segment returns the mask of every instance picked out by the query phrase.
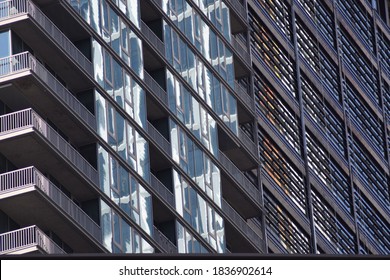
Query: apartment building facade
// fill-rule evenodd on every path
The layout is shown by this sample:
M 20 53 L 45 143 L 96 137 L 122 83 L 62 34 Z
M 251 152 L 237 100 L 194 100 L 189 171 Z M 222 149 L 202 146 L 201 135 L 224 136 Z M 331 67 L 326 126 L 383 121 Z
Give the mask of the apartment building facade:
M 275 253 L 310 254 L 388 254 L 390 250 L 390 176 L 390 25 L 388 1 L 272 0 L 134 0 L 9 0 L 0 2 L 0 250 L 3 254 L 132 253 Z

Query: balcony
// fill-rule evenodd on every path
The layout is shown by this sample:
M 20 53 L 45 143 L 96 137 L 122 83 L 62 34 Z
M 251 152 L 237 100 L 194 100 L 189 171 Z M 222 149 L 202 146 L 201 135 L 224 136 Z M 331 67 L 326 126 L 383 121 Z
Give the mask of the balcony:
M 35 112 L 31 109 L 24 110 L 0 116 L 0 149 L 3 155 L 17 166 L 28 166 L 33 163 L 37 168 L 43 172 L 51 174 L 58 180 L 76 197 L 81 201 L 84 201 L 96 198 L 96 190 L 98 183 L 98 175 L 96 170 L 67 142 L 51 127 Z
M 253 98 L 246 92 L 246 90 L 235 81 L 235 85 L 234 90 L 237 95 L 242 103 L 243 104 L 244 104 L 246 108 L 251 114 L 252 116 L 255 112 L 255 106 Z M 250 120 L 249 118 L 248 120 Z
M 0 28 L 10 28 L 19 35 L 21 39 L 37 53 L 38 53 L 43 60 L 48 62 L 53 70 L 69 83 L 70 87 L 78 90 L 82 90 L 86 88 L 89 80 L 86 75 L 93 76 L 93 69 L 92 64 L 60 30 L 48 18 L 38 7 L 29 0 L 9 0 L 1 3 L 0 8 Z M 84 79 L 80 78 L 83 76 L 87 78 Z M 88 85 L 92 86 L 91 81 Z
M 0 175 L 0 196 L 1 204 L 0 209 L 8 215 L 20 225 L 29 225 L 32 221 L 44 230 L 50 230 L 54 232 L 65 242 L 77 252 L 102 252 L 101 237 L 101 229 L 84 211 L 62 192 L 40 172 L 34 167 L 29 167 L 6 173 Z
M 246 252 L 244 253 L 253 252 L 263 252 L 264 242 L 261 236 L 253 230 L 241 216 L 224 200 L 222 200 L 222 209 L 227 218 L 225 220 L 225 226 L 229 229 L 225 232 L 229 233 L 226 237 L 228 243 L 234 252 Z
M 147 124 L 147 130 L 148 134 L 151 138 L 157 145 L 156 146 L 160 148 L 162 150 L 170 157 L 172 157 L 171 145 L 169 141 L 167 141 L 155 127 L 148 121 Z
M 247 14 L 247 10 L 245 4 L 241 3 L 240 0 L 224 0 L 225 3 L 228 7 L 230 11 L 231 28 L 231 32 L 234 34 L 246 31 L 248 29 Z
M 36 226 L 31 226 L 8 232 L 0 235 L 0 255 L 7 254 L 11 255 L 12 254 L 66 254 L 66 253 Z
M 223 173 L 222 180 L 222 192 L 227 200 L 233 205 L 237 206 L 237 211 L 240 212 L 240 215 L 246 218 L 255 217 L 259 216 L 262 210 L 261 202 L 261 198 L 260 191 L 256 187 L 227 157 L 223 152 L 219 151 L 218 156 L 219 163 Z
M 148 71 L 152 71 L 160 69 L 166 67 L 162 59 L 166 57 L 165 48 L 165 44 L 161 40 L 149 27 L 146 23 L 141 20 L 141 31 L 143 35 L 146 40 L 144 41 L 149 44 L 144 44 L 143 53 L 144 68 L 148 70 Z M 155 52 L 158 54 L 157 56 L 153 53 Z
M 67 88 L 63 85 L 39 62 L 28 52 L 21 53 L 6 57 L 0 59 L 0 100 L 4 102 L 7 106 L 16 111 L 28 107 L 33 107 L 52 121 L 75 143 L 79 145 L 87 144 L 94 141 L 94 136 L 90 131 L 96 131 L 96 120 L 94 115 L 89 112 Z
M 228 137 L 224 132 L 220 131 L 218 136 L 220 140 L 219 143 L 219 147 L 223 152 L 232 162 L 237 168 L 244 171 L 251 170 L 257 168 L 259 163 L 258 154 L 258 150 L 257 146 L 251 138 L 240 128 L 238 130 L 239 146 L 237 147 L 232 143 L 227 141 Z
M 331 156 L 340 166 L 345 173 L 348 173 L 348 163 L 346 159 L 344 157 L 343 153 L 329 138 L 323 131 L 319 124 L 305 111 L 305 123 L 306 127 L 309 131 L 315 135 L 316 139 L 319 139 L 323 146 L 329 147 L 327 151 Z
M 165 46 L 164 44 L 155 34 L 147 25 L 146 23 L 141 20 L 141 31 L 144 35 L 148 42 L 149 42 L 150 46 L 154 47 L 161 56 L 165 57 Z
M 241 65 L 236 65 L 238 63 L 235 63 L 235 73 L 236 78 L 239 77 L 243 77 L 248 75 L 248 70 L 251 71 L 251 57 L 247 47 L 240 39 L 237 39 L 233 36 L 232 35 L 231 42 L 233 49 L 233 54 L 238 58 L 233 61 L 237 62 Z
M 177 248 L 170 240 L 166 238 L 164 234 L 159 231 L 155 226 L 154 229 L 154 239 L 157 243 L 161 245 L 161 247 L 165 249 L 166 253 L 172 254 L 177 253 L 178 253 L 178 249 Z

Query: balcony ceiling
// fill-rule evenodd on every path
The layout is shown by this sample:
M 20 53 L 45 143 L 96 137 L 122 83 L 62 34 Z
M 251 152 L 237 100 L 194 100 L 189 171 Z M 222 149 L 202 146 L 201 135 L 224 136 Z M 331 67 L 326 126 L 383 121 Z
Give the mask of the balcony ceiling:
M 0 101 L 4 102 L 6 105 L 14 111 L 16 111 L 28 108 L 32 108 L 38 113 L 47 118 L 59 128 L 64 133 L 68 136 L 76 146 L 81 146 L 93 142 L 94 138 L 92 134 L 86 129 L 77 117 L 69 113 L 69 110 L 62 105 L 51 90 L 49 90 L 41 80 L 34 74 L 33 75 L 29 69 L 23 72 L 25 73 L 20 73 L 6 77 L 0 79 Z
M 51 230 L 56 234 L 76 252 L 74 253 L 89 253 L 104 252 L 100 245 L 98 245 L 98 242 L 91 239 L 72 221 L 67 217 L 63 211 L 54 204 L 52 202 L 43 192 L 34 186 L 28 187 L 4 194 L 0 194 L 0 209 L 8 215 L 22 227 L 29 226 L 35 223 L 43 231 Z
M 48 140 L 32 128 L 25 128 L 12 133 L 0 135 L 0 152 L 19 168 L 35 165 L 43 174 L 49 174 L 53 176 L 80 201 L 84 201 L 93 199 L 97 196 L 96 192 L 91 185 L 79 171 L 52 146 Z

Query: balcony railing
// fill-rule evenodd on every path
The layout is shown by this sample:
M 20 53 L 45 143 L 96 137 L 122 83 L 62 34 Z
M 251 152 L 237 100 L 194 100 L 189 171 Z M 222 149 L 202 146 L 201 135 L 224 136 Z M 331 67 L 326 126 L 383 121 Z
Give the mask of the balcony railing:
M 258 153 L 258 149 L 256 144 L 251 140 L 245 132 L 240 128 L 239 131 L 239 138 L 246 148 L 256 157 L 257 157 Z
M 230 8 L 232 10 L 238 15 L 246 22 L 247 16 L 246 9 L 244 5 L 237 0 L 226 0 L 223 2 L 227 3 L 227 4 Z
M 7 77 L 5 76 L 16 74 L 22 71 L 29 70 L 27 69 L 35 68 L 35 62 L 36 62 L 28 52 L 23 52 L 25 53 L 22 53 L 6 57 L 0 58 L 0 78 Z
M 178 253 L 177 247 L 162 233 L 154 226 L 154 240 L 165 249 L 166 253 Z
M 147 122 L 147 131 L 148 133 L 151 137 L 158 145 L 165 152 L 170 156 L 172 155 L 171 149 L 171 145 L 150 122 Z
M 377 154 L 378 157 L 382 162 L 385 167 L 387 163 L 387 161 L 385 158 L 385 152 L 383 148 L 384 144 L 385 143 L 380 143 L 380 145 L 376 143 L 372 140 L 373 136 L 368 134 L 368 130 L 367 129 L 363 129 L 355 118 L 348 116 L 348 117 L 351 121 L 351 122 L 359 133 L 360 135 L 373 151 Z M 381 149 L 382 146 L 382 151 Z
M 277 75 L 272 69 L 264 60 L 260 55 L 256 54 L 256 52 L 251 53 L 257 57 L 253 60 L 255 64 L 259 69 L 259 70 L 264 72 L 265 71 L 270 75 L 270 79 L 277 84 L 288 98 L 289 98 L 291 102 L 293 102 L 296 107 L 300 107 L 295 97 L 295 92 L 294 94 L 285 83 L 281 81 L 279 77 Z
M 152 173 L 151 175 L 151 185 L 153 188 L 153 189 L 157 191 L 171 207 L 175 208 L 174 196 L 173 196 L 172 192 L 167 189 Z
M 313 70 L 313 68 L 304 57 L 302 54 L 299 54 L 300 62 L 304 62 L 300 64 L 306 73 L 305 73 L 308 77 L 312 79 L 316 79 L 318 87 L 321 91 L 321 93 L 324 89 L 326 91 L 328 96 L 329 96 L 335 101 L 334 104 L 336 104 L 339 110 L 341 111 L 343 110 L 341 105 L 340 104 L 339 100 L 337 100 L 332 92 L 332 90 L 320 75 L 319 73 Z
M 4 1 L 0 2 L 0 20 L 2 20 L 18 16 L 27 12 L 26 1 L 24 0 L 7 0 L 9 1 Z
M 16 253 L 21 250 L 30 248 L 35 245 L 48 254 L 67 254 L 56 244 L 36 226 L 28 227 L 5 233 L 0 235 L 0 254 L 9 254 Z
M 87 110 L 80 102 L 80 101 L 65 88 L 49 71 L 28 52 L 24 52 L 0 59 L 0 78 L 1 78 L 24 71 L 29 70 L 33 72 L 50 88 L 52 93 L 72 111 L 90 127 L 94 130 L 96 130 L 96 117 Z
M 246 47 L 238 40 L 234 37 L 232 37 L 232 44 L 235 51 L 238 55 L 246 64 L 251 65 L 251 57 Z
M 168 106 L 168 97 L 166 92 L 150 75 L 147 71 L 144 71 L 144 80 L 146 84 L 150 89 L 151 93 L 155 95 L 161 102 L 167 106 Z
M 23 14 L 27 14 L 36 21 L 36 22 L 53 41 L 67 54 L 83 69 L 91 76 L 93 76 L 93 68 L 92 64 L 77 48 L 54 24 L 40 9 L 29 0 L 7 0 L 9 1 L 0 2 L 0 20 L 21 15 Z
M 236 82 L 235 83 L 234 90 L 241 101 L 249 108 L 251 112 L 253 112 L 255 111 L 255 107 L 253 98 L 245 91 L 245 89 Z
M 0 175 L 0 194 L 2 193 L 14 191 L 29 186 L 35 186 L 45 193 L 50 199 L 91 235 L 97 240 L 101 242 L 101 231 L 99 226 L 78 206 L 45 177 L 35 167 L 29 167 L 6 173 Z
M 266 18 L 268 22 L 279 34 L 289 46 L 289 47 L 291 50 L 295 48 L 294 47 L 291 41 L 291 38 L 286 35 L 278 25 L 275 19 L 270 15 L 269 11 L 266 10 L 263 5 L 256 1 L 253 1 L 254 3 L 257 7 L 262 13 Z
M 280 253 L 287 254 L 290 252 L 284 247 L 287 246 L 283 244 L 281 240 L 280 236 L 279 236 L 273 231 L 271 231 L 267 230 L 267 238 L 269 243 L 272 242 L 272 244 L 280 251 L 274 253 Z
M 97 172 L 82 156 L 51 127 L 36 113 L 31 108 L 20 111 L 0 116 L 0 136 L 8 134 L 18 130 L 22 130 L 28 128 L 33 128 L 43 136 L 68 160 L 86 177 L 96 186 L 98 185 L 97 179 L 98 177 Z
M 249 227 L 245 220 L 230 206 L 229 203 L 222 199 L 222 209 L 223 211 L 233 223 L 236 227 L 238 229 L 245 234 L 245 235 L 256 247 L 262 251 L 263 249 L 263 240 L 253 229 Z
M 310 176 L 310 178 L 313 178 L 323 191 L 323 193 L 324 197 L 329 198 L 334 204 L 338 206 L 337 210 L 338 214 L 347 220 L 352 224 L 353 224 L 353 220 L 350 213 L 349 212 L 348 206 L 344 205 L 340 200 L 336 198 L 336 195 L 331 188 L 324 183 L 312 169 L 309 170 Z
M 159 54 L 165 57 L 165 45 L 147 25 L 146 23 L 141 20 L 141 31 L 152 46 L 153 46 L 158 50 Z
M 224 152 L 219 151 L 218 156 L 218 158 L 221 164 L 227 173 L 234 178 L 234 179 L 240 187 L 247 195 L 249 197 L 253 200 L 259 205 L 260 205 L 261 201 L 261 196 L 259 190 L 255 188 L 255 187 L 250 181 L 223 153 Z

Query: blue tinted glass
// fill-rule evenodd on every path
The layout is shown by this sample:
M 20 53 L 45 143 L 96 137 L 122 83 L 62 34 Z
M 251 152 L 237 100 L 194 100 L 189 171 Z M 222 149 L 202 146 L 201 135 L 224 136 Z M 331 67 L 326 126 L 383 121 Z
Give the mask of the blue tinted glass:
M 4 31 L 6 32 L 0 32 L 0 58 L 9 56 L 11 55 L 10 50 L 10 32 L 8 31 Z

